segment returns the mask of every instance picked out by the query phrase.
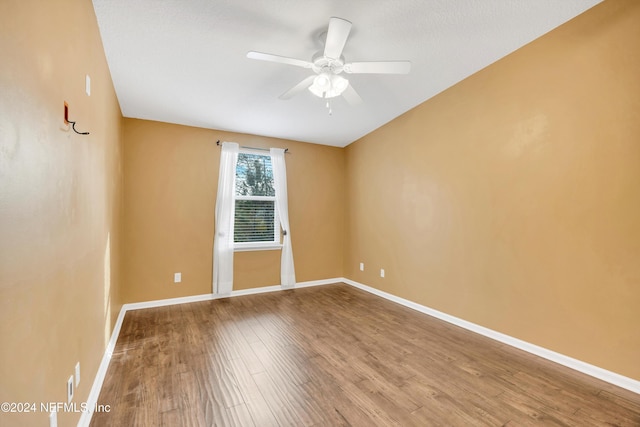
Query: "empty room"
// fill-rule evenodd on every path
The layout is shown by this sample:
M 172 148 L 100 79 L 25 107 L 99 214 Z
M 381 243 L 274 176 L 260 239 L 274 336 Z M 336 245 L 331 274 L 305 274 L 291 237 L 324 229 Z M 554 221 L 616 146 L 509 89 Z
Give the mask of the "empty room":
M 368 1 L 218 0 L 2 0 L 0 14 L 0 426 L 640 426 L 640 2 L 633 0 Z

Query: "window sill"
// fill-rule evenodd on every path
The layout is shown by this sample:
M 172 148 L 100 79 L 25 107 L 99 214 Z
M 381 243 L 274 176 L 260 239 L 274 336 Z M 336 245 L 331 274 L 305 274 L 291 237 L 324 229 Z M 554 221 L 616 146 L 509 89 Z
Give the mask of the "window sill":
M 282 244 L 269 243 L 265 244 L 254 243 L 252 244 L 236 244 L 234 247 L 234 252 L 254 251 L 271 250 L 282 250 Z

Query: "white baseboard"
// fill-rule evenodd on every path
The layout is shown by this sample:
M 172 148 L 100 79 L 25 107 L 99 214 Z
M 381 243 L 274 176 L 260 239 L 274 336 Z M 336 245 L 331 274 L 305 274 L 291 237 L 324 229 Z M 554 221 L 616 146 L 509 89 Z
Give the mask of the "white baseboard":
M 92 385 L 87 401 L 87 411 L 83 411 L 77 425 L 80 427 L 89 427 L 93 412 L 96 406 L 101 389 L 115 346 L 122 324 L 126 311 L 123 307 L 120 311 L 113 330 Z
M 101 361 L 86 403 L 88 410 L 82 413 L 81 417 L 77 425 L 79 427 L 88 427 L 90 423 L 105 377 L 119 334 L 125 315 L 127 311 L 134 310 L 210 300 L 231 297 L 256 294 L 279 291 L 284 289 L 279 285 L 270 286 L 233 291 L 228 295 L 205 294 L 199 295 L 143 302 L 123 304 L 113 329 L 111 337 Z M 297 283 L 293 289 L 337 283 L 342 283 L 347 279 L 341 278 L 334 278 L 330 279 L 318 280 Z
M 636 393 L 640 394 L 640 381 L 618 374 L 553 351 L 527 342 L 493 330 L 436 310 L 354 281 L 343 277 L 342 282 L 407 307 L 487 337 L 567 367 Z
M 303 282 L 296 283 L 295 288 L 300 288 L 332 284 L 337 284 L 344 283 L 345 279 L 342 277 L 338 277 L 340 278 L 335 278 L 320 280 L 311 281 Z

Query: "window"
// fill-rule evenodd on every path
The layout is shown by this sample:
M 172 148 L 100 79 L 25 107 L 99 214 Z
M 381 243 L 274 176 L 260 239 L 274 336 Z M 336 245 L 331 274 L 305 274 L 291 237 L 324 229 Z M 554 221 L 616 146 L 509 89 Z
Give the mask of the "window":
M 275 190 L 271 158 L 269 154 L 259 154 L 254 152 L 242 150 L 238 155 L 236 170 L 235 197 L 234 240 L 235 250 L 275 249 L 280 247 L 280 227 L 276 209 Z

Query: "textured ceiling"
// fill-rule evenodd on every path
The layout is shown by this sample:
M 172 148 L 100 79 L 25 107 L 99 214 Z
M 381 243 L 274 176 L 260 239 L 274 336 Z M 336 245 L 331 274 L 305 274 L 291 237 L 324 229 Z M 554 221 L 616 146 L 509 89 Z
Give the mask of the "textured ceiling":
M 595 0 L 301 0 L 93 0 L 107 59 L 123 116 L 310 142 L 343 147 L 600 2 Z M 412 68 L 410 75 L 345 75 L 365 102 L 351 107 L 341 98 L 335 98 L 330 117 L 324 101 L 306 91 L 289 100 L 281 100 L 277 97 L 310 74 L 309 69 L 248 59 L 246 53 L 253 50 L 310 61 L 313 54 L 322 49 L 321 35 L 326 29 L 331 15 L 352 21 L 353 27 L 343 53 L 346 61 L 411 60 Z

